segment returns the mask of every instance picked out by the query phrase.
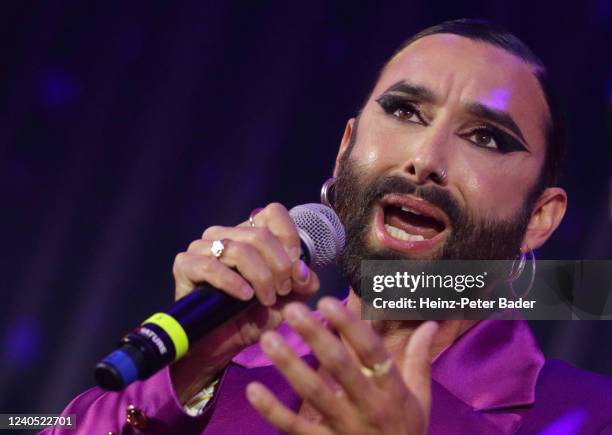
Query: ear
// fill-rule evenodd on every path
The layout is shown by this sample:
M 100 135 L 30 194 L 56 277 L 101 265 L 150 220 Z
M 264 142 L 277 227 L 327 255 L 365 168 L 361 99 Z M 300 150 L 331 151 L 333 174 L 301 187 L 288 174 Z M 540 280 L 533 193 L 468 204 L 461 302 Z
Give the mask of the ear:
M 556 229 L 559 225 L 565 213 L 567 206 L 567 194 L 562 188 L 556 187 L 552 187 L 544 190 L 536 202 L 521 246 L 522 252 L 526 252 L 530 249 L 534 249 L 538 248 L 544 244 Z
M 333 178 L 337 177 L 337 175 L 339 168 L 339 163 L 341 160 L 348 147 L 350 140 L 355 120 L 355 118 L 350 118 L 347 122 L 341 141 L 339 151 L 337 155 L 333 172 Z

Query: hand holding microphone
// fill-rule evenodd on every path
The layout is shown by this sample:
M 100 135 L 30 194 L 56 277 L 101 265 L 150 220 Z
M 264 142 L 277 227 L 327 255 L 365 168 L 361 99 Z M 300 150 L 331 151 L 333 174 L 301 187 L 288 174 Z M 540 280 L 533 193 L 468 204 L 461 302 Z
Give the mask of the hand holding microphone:
M 177 255 L 173 268 L 176 284 L 176 303 L 166 311 L 152 316 L 133 332 L 125 337 L 118 350 L 112 353 L 95 367 L 98 384 L 108 389 L 121 389 L 136 379 L 145 379 L 189 350 L 186 356 L 171 367 L 173 383 L 180 398 L 186 400 L 202 388 L 244 348 L 257 341 L 263 332 L 276 327 L 282 320 L 280 310 L 285 304 L 294 300 L 305 300 L 318 290 L 319 278 L 308 266 L 316 267 L 331 263 L 340 253 L 344 244 L 344 233 L 338 218 L 332 210 L 320 204 L 310 204 L 296 207 L 289 213 L 281 204 L 270 204 L 254 217 L 235 227 L 214 226 L 207 229 L 201 239 L 192 242 L 186 252 Z
M 300 240 L 297 229 L 285 207 L 274 202 L 253 216 L 251 221 L 246 221 L 235 227 L 213 226 L 206 229 L 200 239 L 191 243 L 186 252 L 177 255 L 173 269 L 176 285 L 176 299 L 180 298 L 191 292 L 199 283 L 206 282 L 238 299 L 249 300 L 255 295 L 260 304 L 268 307 L 274 305 L 278 296 L 284 296 L 293 290 L 299 292 L 297 285 L 299 272 L 306 274 L 308 270 L 299 271 L 299 258 L 301 253 Z M 211 250 L 215 241 L 222 244 L 223 248 L 216 258 Z

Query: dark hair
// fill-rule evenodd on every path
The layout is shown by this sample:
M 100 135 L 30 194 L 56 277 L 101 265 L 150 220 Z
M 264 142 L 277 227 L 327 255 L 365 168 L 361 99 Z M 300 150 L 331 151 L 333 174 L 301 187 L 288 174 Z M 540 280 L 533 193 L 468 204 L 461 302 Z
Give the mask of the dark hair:
M 527 45 L 514 35 L 499 26 L 483 20 L 467 19 L 459 19 L 441 23 L 425 29 L 408 39 L 397 49 L 392 58 L 409 45 L 424 37 L 437 34 L 453 34 L 465 37 L 473 40 L 482 41 L 501 48 L 525 61 L 534 67 L 534 73 L 541 87 L 548 106 L 550 116 L 545 125 L 546 151 L 544 164 L 538 181 L 532 190 L 531 196 L 539 196 L 543 189 L 557 184 L 560 177 L 561 168 L 567 145 L 565 121 L 559 100 L 553 90 L 549 76 L 543 63 L 531 50 Z M 380 72 L 379 79 L 386 67 L 386 63 Z

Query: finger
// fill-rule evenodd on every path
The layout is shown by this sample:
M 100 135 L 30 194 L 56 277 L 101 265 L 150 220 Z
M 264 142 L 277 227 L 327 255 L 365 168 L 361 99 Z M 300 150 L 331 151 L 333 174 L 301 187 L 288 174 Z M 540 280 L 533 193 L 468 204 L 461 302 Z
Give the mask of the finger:
M 338 399 L 330 388 L 318 374 L 300 358 L 293 351 L 276 331 L 268 331 L 262 335 L 260 342 L 262 350 L 267 354 L 292 387 L 303 399 L 308 401 L 324 416 L 333 421 L 340 421 L 349 414 L 346 408 L 346 402 Z
M 301 296 L 311 296 L 319 290 L 320 282 L 317 274 L 313 271 L 301 260 L 298 260 L 294 262 L 292 269 L 292 280 L 293 292 Z
M 259 301 L 266 306 L 272 306 L 276 301 L 276 291 L 274 277 L 270 269 L 258 250 L 249 244 L 235 240 L 223 239 L 224 249 L 218 260 L 229 268 L 236 268 L 242 277 L 248 281 L 255 292 Z M 190 244 L 190 251 L 196 253 L 202 256 L 212 256 L 210 249 L 214 241 L 206 240 L 200 240 Z
M 388 360 L 390 356 L 386 350 L 381 338 L 369 325 L 347 309 L 341 302 L 334 298 L 326 297 L 321 299 L 318 305 L 319 310 L 330 323 L 343 337 L 354 351 L 363 366 L 371 368 Z M 402 396 L 403 386 L 400 372 L 394 363 L 388 372 L 374 378 L 377 385 L 381 388 L 393 394 L 398 398 Z
M 289 409 L 278 400 L 268 389 L 258 382 L 252 382 L 247 386 L 246 393 L 247 398 L 256 410 L 268 421 L 279 430 L 285 433 L 299 435 L 307 435 L 326 434 L 330 432 L 324 431 L 317 428 L 316 425 Z
M 178 299 L 193 291 L 197 284 L 206 282 L 215 287 L 224 290 L 229 294 L 239 299 L 248 300 L 253 297 L 254 291 L 247 281 L 237 273 L 224 265 L 215 258 L 185 253 L 181 253 L 177 255 L 174 263 L 173 272 L 176 284 L 176 298 Z
M 245 243 L 254 246 L 264 259 L 267 265 L 272 272 L 276 288 L 276 292 L 280 295 L 286 295 L 292 290 L 291 277 L 292 262 L 290 259 L 279 239 L 267 228 L 235 227 L 214 226 L 207 229 L 203 234 L 203 240 L 228 239 Z M 199 250 L 203 250 L 206 254 L 206 246 L 195 241 L 190 245 L 190 249 Z
M 300 257 L 301 247 L 298 231 L 286 208 L 281 203 L 271 203 L 260 212 L 256 214 L 253 220 L 256 227 L 267 227 L 280 241 L 292 262 L 296 261 Z M 250 225 L 247 220 L 247 225 Z
M 415 330 L 406 347 L 402 369 L 402 377 L 405 383 L 426 412 L 430 409 L 431 403 L 431 366 L 430 355 L 433 339 L 438 330 L 438 324 L 433 321 L 428 321 L 421 325 Z
M 343 343 L 327 328 L 317 319 L 313 315 L 305 305 L 300 303 L 290 303 L 283 310 L 283 315 L 291 327 L 302 336 L 311 348 L 322 366 L 330 373 L 347 394 L 350 399 L 362 410 L 370 409 L 373 401 L 377 400 L 377 391 L 375 385 L 368 380 L 361 372 L 360 366 L 351 355 Z

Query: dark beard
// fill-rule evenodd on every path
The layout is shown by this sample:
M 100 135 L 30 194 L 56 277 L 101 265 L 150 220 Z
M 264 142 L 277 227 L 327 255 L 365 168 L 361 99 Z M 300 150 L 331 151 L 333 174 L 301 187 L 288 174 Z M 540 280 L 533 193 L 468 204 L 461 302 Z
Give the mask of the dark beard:
M 356 175 L 367 173 L 366 169 L 362 170 L 348 158 L 341 161 L 338 176 L 334 186 L 334 207 L 345 227 L 346 237 L 346 245 L 341 260 L 342 273 L 356 293 L 360 295 L 361 271 L 361 260 L 411 260 L 409 255 L 385 248 L 375 249 L 367 245 L 367 239 L 373 220 L 374 206 L 384 195 L 392 193 L 410 194 L 423 199 L 438 207 L 447 214 L 451 223 L 450 235 L 440 250 L 427 260 L 514 260 L 520 252 L 520 245 L 528 224 L 535 195 L 528 195 L 529 199 L 523 208 L 513 218 L 497 221 L 474 218 L 458 204 L 448 191 L 435 185 L 418 186 L 405 177 L 393 176 L 381 177 L 370 180 Z

